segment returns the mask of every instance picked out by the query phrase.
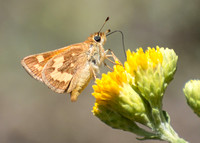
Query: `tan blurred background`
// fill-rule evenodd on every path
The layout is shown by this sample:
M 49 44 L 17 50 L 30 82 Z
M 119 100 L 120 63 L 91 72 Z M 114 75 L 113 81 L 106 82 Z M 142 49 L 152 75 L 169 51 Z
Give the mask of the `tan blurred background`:
M 55 1 L 45 0 L 0 0 L 0 101 L 0 142 L 3 143 L 103 143 L 122 143 L 138 142 L 135 135 L 128 132 L 113 129 L 105 125 L 97 118 L 93 116 L 91 112 L 95 99 L 91 95 L 93 81 L 81 95 L 77 103 L 70 103 L 69 95 L 65 94 L 58 94 L 53 92 L 44 85 L 30 77 L 25 71 L 20 64 L 20 60 L 24 57 L 29 55 L 56 49 L 71 44 L 84 41 L 91 33 L 98 31 L 107 16 L 110 16 L 110 20 L 105 26 L 103 31 L 108 29 L 115 30 L 123 30 L 125 37 L 125 44 L 127 49 L 135 50 L 136 48 L 141 46 L 145 48 L 148 46 L 155 47 L 156 45 L 173 48 L 179 57 L 178 64 L 178 69 L 175 78 L 168 88 L 164 97 L 164 109 L 170 114 L 172 125 L 179 135 L 192 143 L 197 143 L 200 139 L 200 120 L 191 110 L 187 105 L 182 90 L 184 83 L 190 79 L 200 78 L 200 1 L 196 0 L 161 0 L 151 0 L 147 1 L 143 0 L 117 0 L 113 1 L 103 0 L 82 0 L 78 1 L 60 0 Z M 108 38 L 105 49 L 111 48 L 124 63 L 124 57 L 121 44 L 121 39 L 119 34 L 114 34 Z M 140 141 L 152 143 L 160 141 Z M 104 67 L 102 72 L 106 72 Z

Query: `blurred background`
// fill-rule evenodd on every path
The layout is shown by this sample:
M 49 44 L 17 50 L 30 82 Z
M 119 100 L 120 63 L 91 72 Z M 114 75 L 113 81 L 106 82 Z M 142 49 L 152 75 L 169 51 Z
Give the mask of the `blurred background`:
M 113 30 L 120 30 L 124 32 L 126 49 L 134 50 L 139 47 L 145 48 L 149 46 L 154 47 L 157 45 L 174 49 L 179 57 L 178 64 L 178 68 L 174 79 L 167 89 L 163 102 L 164 110 L 168 111 L 171 118 L 171 123 L 173 127 L 181 137 L 192 143 L 199 143 L 200 135 L 200 120 L 187 105 L 182 89 L 186 81 L 191 79 L 200 78 L 200 1 L 196 0 L 169 0 L 165 1 L 153 0 L 148 1 L 140 0 L 117 0 L 113 1 L 103 0 L 82 0 L 78 1 L 62 0 L 53 1 L 47 0 L 0 0 L 0 102 L 0 143 L 47 143 L 106 143 L 113 142 L 117 143 L 142 142 L 146 142 L 151 143 L 160 141 L 136 141 L 136 135 L 131 133 L 113 129 L 107 126 L 103 123 L 91 113 L 95 100 L 91 93 L 93 92 L 92 85 L 95 81 L 92 81 L 80 96 L 76 103 L 71 103 L 70 98 L 68 94 L 58 94 L 53 92 L 44 85 L 30 77 L 22 67 L 20 63 L 21 59 L 26 56 L 56 49 L 68 45 L 84 41 L 90 34 L 99 30 L 107 16 L 111 18 L 102 31 L 109 29 Z M 114 34 L 108 37 L 105 49 L 111 48 L 123 63 L 125 60 L 122 48 L 121 37 L 119 34 Z M 102 72 L 107 72 L 106 68 L 102 67 Z

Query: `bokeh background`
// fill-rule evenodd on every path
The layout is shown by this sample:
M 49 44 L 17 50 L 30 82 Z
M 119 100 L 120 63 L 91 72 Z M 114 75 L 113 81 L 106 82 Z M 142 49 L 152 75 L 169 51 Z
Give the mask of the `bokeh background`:
M 175 78 L 169 86 L 164 97 L 163 104 L 165 110 L 167 110 L 171 118 L 171 123 L 174 129 L 178 132 L 179 136 L 193 143 L 199 142 L 200 138 L 200 120 L 187 105 L 182 89 L 186 81 L 190 79 L 200 78 L 200 0 L 151 0 L 147 1 L 143 0 L 117 0 L 113 1 L 103 0 L 76 0 L 72 1 L 68 0 L 0 0 L 0 105 L 0 142 L 3 143 L 94 143 L 108 143 L 113 142 L 118 143 L 141 142 L 136 140 L 136 136 L 128 132 L 113 129 L 107 126 L 97 118 L 93 116 L 91 112 L 95 99 L 91 94 L 93 81 L 83 92 L 76 103 L 71 103 L 68 94 L 58 94 L 53 92 L 44 85 L 30 77 L 25 71 L 20 64 L 22 58 L 29 55 L 56 49 L 71 44 L 84 41 L 91 33 L 98 31 L 107 16 L 110 16 L 110 20 L 105 26 L 103 31 L 108 29 L 115 30 L 120 30 L 124 32 L 126 49 L 134 50 L 139 47 L 145 48 L 149 46 L 154 47 L 157 45 L 174 49 L 179 57 L 178 64 L 178 69 L 175 75 Z M 125 60 L 121 44 L 121 38 L 119 34 L 114 34 L 108 38 L 105 49 L 111 48 L 121 61 Z M 152 143 L 160 141 L 140 141 Z M 108 72 L 103 66 L 102 72 Z

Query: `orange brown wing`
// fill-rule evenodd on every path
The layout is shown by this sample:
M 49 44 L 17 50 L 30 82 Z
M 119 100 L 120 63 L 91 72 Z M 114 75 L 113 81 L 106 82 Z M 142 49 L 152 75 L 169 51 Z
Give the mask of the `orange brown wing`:
M 42 77 L 41 73 L 45 65 L 50 59 L 59 54 L 65 51 L 71 47 L 69 46 L 53 51 L 49 51 L 44 53 L 41 53 L 33 55 L 28 56 L 24 58 L 21 62 L 21 63 L 26 70 L 31 76 L 40 81 L 42 81 Z
M 88 51 L 88 46 L 84 47 L 84 45 L 80 44 L 76 44 L 78 45 L 72 45 L 72 47 L 64 52 L 54 57 L 48 61 L 44 68 L 42 72 L 42 79 L 45 84 L 54 91 L 59 93 L 70 92 L 75 88 L 77 83 L 79 79 L 77 79 L 78 75 L 81 75 L 83 70 L 85 67 L 87 63 L 88 57 L 87 53 Z M 87 72 L 89 72 L 88 69 Z

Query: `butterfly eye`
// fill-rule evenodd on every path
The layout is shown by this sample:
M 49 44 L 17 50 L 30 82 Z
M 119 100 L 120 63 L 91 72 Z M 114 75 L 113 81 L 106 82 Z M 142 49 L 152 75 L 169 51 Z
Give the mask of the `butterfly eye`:
M 95 36 L 94 39 L 96 42 L 100 42 L 101 41 L 101 37 L 99 36 Z

